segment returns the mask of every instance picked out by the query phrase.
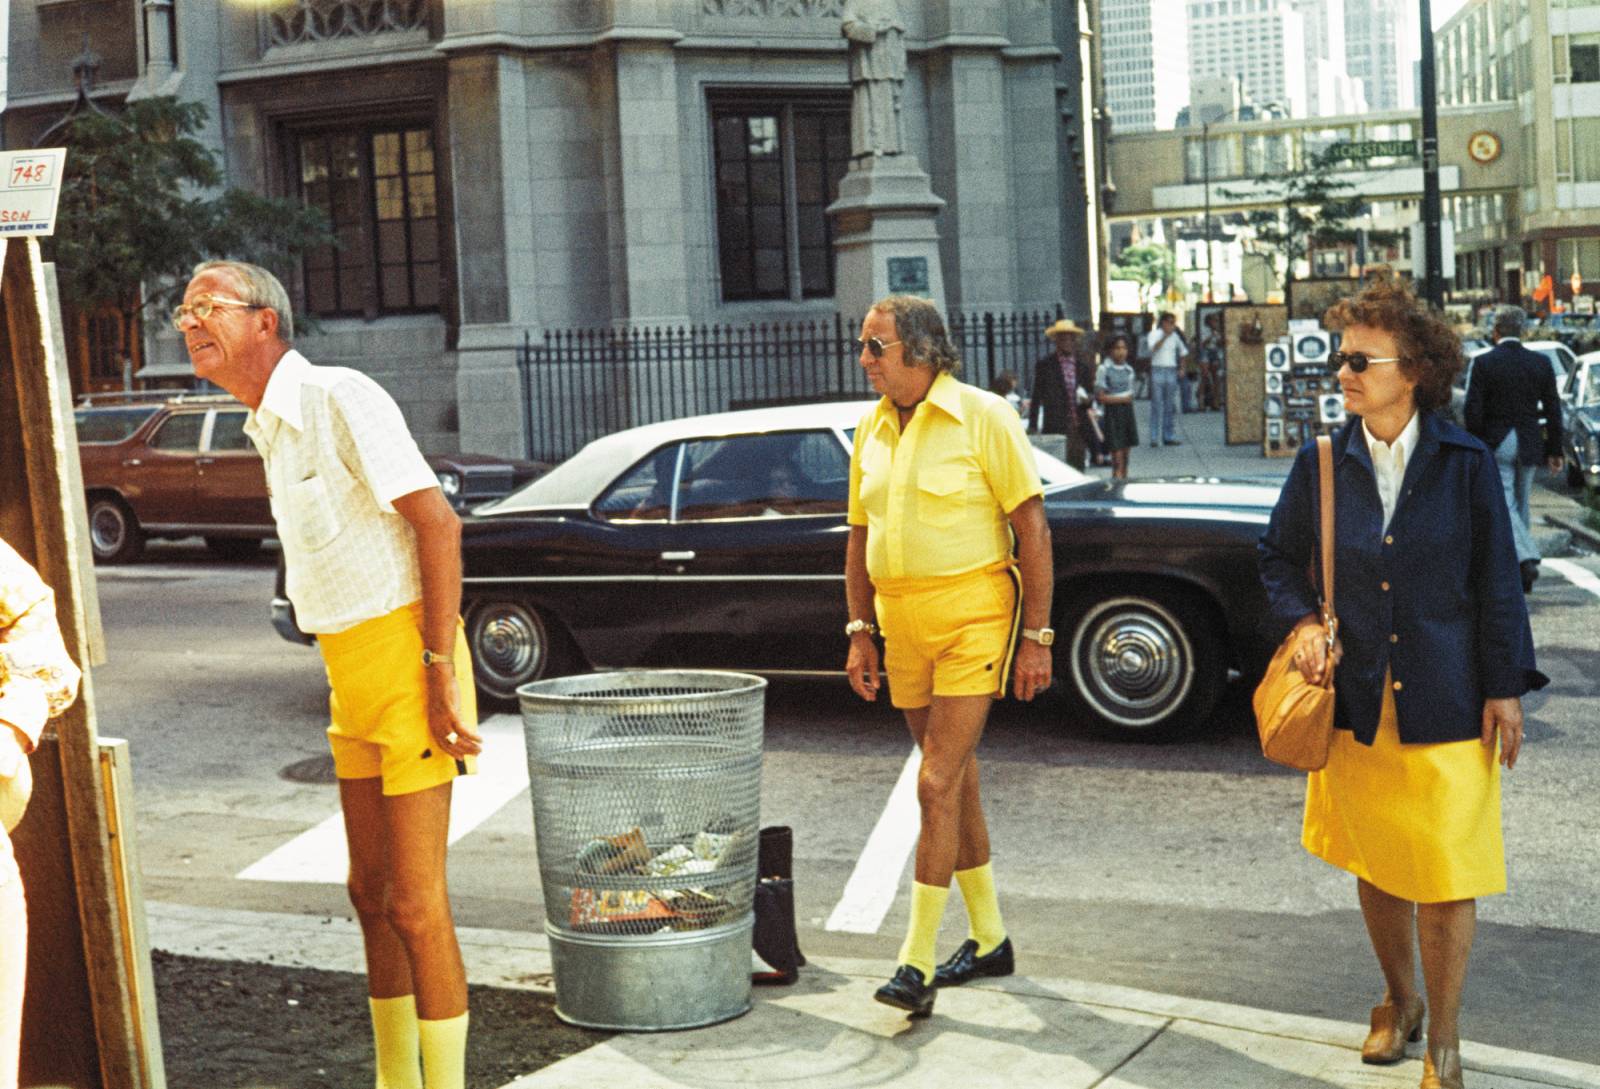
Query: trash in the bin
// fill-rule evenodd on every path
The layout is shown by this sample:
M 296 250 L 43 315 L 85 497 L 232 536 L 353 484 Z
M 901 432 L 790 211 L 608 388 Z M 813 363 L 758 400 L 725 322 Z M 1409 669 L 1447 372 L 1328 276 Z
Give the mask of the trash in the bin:
M 717 860 L 699 857 L 689 848 L 680 844 L 672 847 L 654 856 L 643 868 L 643 872 L 651 876 L 662 877 L 684 874 L 697 874 L 710 872 L 716 868 Z
M 641 828 L 636 827 L 625 834 L 591 839 L 578 851 L 576 861 L 579 872 L 608 875 L 630 871 L 649 861 L 651 856 Z
M 674 917 L 674 910 L 654 894 L 640 890 L 596 890 L 585 888 L 573 889 L 569 924 L 576 930 L 603 932 L 614 929 L 629 933 L 638 932 L 640 922 L 657 922 L 664 925 Z

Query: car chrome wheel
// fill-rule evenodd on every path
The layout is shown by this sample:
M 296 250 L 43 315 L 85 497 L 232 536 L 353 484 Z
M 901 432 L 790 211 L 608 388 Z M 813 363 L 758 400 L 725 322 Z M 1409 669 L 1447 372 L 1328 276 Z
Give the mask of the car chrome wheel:
M 1096 603 L 1082 615 L 1072 632 L 1069 650 L 1072 679 L 1090 709 L 1112 724 L 1132 731 L 1160 726 L 1184 704 L 1195 682 L 1195 653 L 1183 625 L 1165 606 L 1147 598 L 1127 596 Z
M 93 555 L 97 561 L 111 563 L 132 560 L 141 552 L 143 544 L 143 535 L 132 513 L 116 498 L 102 496 L 91 500 L 87 516 Z
M 519 686 L 541 678 L 546 673 L 550 657 L 549 629 L 536 609 L 523 602 L 511 600 L 485 601 L 473 609 L 469 637 L 476 683 L 486 694 L 497 700 L 512 701 Z

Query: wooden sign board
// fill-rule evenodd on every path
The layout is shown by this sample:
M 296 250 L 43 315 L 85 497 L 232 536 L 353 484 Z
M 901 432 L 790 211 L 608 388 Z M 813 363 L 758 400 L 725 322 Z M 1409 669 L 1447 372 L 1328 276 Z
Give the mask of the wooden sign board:
M 1284 306 L 1241 305 L 1228 308 L 1225 317 L 1226 355 L 1226 440 L 1230 445 L 1261 443 L 1265 436 L 1264 412 L 1266 360 L 1266 347 L 1287 333 L 1287 312 Z
M 87 596 L 93 593 L 92 570 L 84 560 L 81 476 L 75 475 L 76 439 L 61 369 L 47 277 L 34 239 L 6 239 L 0 303 L 0 534 L 36 567 L 53 590 L 67 648 L 85 670 L 80 699 L 52 725 L 32 759 L 35 798 L 13 837 L 30 904 L 29 983 L 25 997 L 21 1085 L 58 1089 L 163 1089 L 164 1080 L 139 900 L 118 837 L 116 776 L 109 776 L 96 728 Z

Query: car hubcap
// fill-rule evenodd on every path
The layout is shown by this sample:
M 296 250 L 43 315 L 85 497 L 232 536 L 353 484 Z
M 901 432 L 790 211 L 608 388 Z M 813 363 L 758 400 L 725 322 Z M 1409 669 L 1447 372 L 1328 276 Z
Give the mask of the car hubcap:
M 517 686 L 537 678 L 542 668 L 545 655 L 545 638 L 542 623 L 525 608 L 509 605 L 490 605 L 485 607 L 476 625 L 475 652 L 475 666 L 492 686 L 509 694 Z
M 1097 604 L 1081 621 L 1075 632 L 1070 654 L 1074 680 L 1093 709 L 1108 720 L 1132 728 L 1150 727 L 1168 717 L 1187 697 L 1193 683 L 1193 650 L 1181 624 L 1165 609 L 1149 599 L 1123 598 Z
M 108 504 L 103 504 L 95 508 L 91 522 L 92 543 L 97 551 L 102 554 L 111 554 L 118 550 L 123 542 L 125 531 L 125 523 L 120 511 Z

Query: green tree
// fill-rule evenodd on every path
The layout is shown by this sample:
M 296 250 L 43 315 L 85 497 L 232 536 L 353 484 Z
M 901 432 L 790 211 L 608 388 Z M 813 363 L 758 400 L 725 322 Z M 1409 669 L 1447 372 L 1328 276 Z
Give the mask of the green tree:
M 1151 298 L 1163 292 L 1176 281 L 1176 263 L 1174 253 L 1164 246 L 1153 243 L 1139 243 L 1125 248 L 1111 266 L 1110 274 L 1112 278 L 1137 281 L 1141 286 L 1140 293 L 1142 301 L 1148 304 Z
M 1223 188 L 1218 191 L 1227 199 L 1259 201 L 1265 192 L 1274 205 L 1245 212 L 1246 223 L 1253 229 L 1256 245 L 1284 264 L 1282 283 L 1286 292 L 1294 277 L 1295 265 L 1317 249 L 1356 243 L 1362 220 L 1370 215 L 1372 202 L 1356 193 L 1353 184 L 1337 175 L 1338 159 L 1325 151 L 1299 172 L 1258 176 L 1254 191 Z M 1368 244 L 1373 247 L 1390 245 L 1399 239 L 1397 232 L 1368 230 Z
M 126 340 L 121 349 L 131 356 L 141 310 L 161 316 L 177 302 L 194 263 L 211 258 L 242 259 L 284 272 L 306 250 L 333 242 L 325 216 L 292 200 L 271 198 L 221 185 L 223 175 L 215 154 L 195 137 L 209 117 L 205 105 L 163 97 L 134 101 L 115 114 L 91 110 L 73 116 L 63 134 L 67 153 L 55 236 L 46 240 L 46 256 L 55 261 L 63 298 L 85 313 L 109 305 L 122 312 Z

